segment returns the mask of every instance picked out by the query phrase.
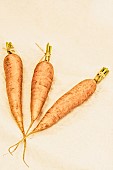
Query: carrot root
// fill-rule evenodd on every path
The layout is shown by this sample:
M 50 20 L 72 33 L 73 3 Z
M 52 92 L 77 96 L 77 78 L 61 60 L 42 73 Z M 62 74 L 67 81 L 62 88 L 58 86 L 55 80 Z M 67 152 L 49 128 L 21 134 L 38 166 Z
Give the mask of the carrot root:
M 22 142 L 20 141 L 17 143 L 11 146 L 11 147 L 10 146 L 8 150 L 10 154 L 12 155 L 12 154 L 18 148 L 19 144 Z M 12 148 L 14 148 L 13 150 L 11 151 Z M 15 147 L 16 146 L 16 147 Z M 15 148 L 14 147 L 15 147 Z
M 20 140 L 20 141 L 13 145 L 11 147 L 9 147 L 8 151 L 9 151 L 9 153 L 12 155 L 12 154 L 18 148 L 19 145 L 24 140 L 24 145 L 26 145 L 26 140 L 25 139 L 26 139 L 26 137 L 24 133 L 22 140 Z M 11 149 L 14 148 L 11 152 Z M 16 146 L 16 147 L 15 146 Z M 14 147 L 15 147 L 15 148 Z
M 25 160 L 25 156 L 26 146 L 26 140 L 27 136 L 24 136 L 19 142 L 13 145 L 8 149 L 9 153 L 13 156 L 13 154 L 12 154 L 18 147 L 21 142 L 23 142 L 24 139 L 24 145 L 23 158 L 23 162 L 27 165 L 25 166 L 29 167 Z M 11 151 L 11 150 L 14 146 L 15 148 Z M 15 146 L 16 146 L 17 147 L 15 147 Z
M 29 136 L 34 133 L 30 132 L 29 134 L 23 137 L 20 141 L 15 144 L 11 146 L 10 146 L 8 150 L 11 155 L 12 155 L 12 154 L 18 147 L 21 142 L 23 142 L 24 141 L 24 143 L 24 147 L 26 148 L 26 140 L 25 142 L 24 140 L 28 137 Z M 12 151 L 11 150 L 13 147 L 14 149 Z M 14 148 L 14 147 L 15 147 L 16 148 Z
M 25 159 L 26 147 L 26 140 L 27 136 L 25 136 L 24 135 L 23 140 L 20 140 L 16 147 L 17 148 L 20 143 L 24 140 L 24 144 L 23 157 L 23 162 L 25 163 L 28 168 L 30 166 L 26 163 Z M 27 135 L 32 126 L 34 122 L 33 120 L 30 124 L 30 126 L 29 126 L 27 131 L 26 134 Z
M 28 168 L 30 166 L 26 163 L 25 158 L 26 146 L 26 137 L 24 140 L 24 144 L 23 157 L 23 161 Z
M 29 126 L 27 130 L 26 135 L 27 135 L 32 126 L 34 122 L 35 121 L 32 121 Z

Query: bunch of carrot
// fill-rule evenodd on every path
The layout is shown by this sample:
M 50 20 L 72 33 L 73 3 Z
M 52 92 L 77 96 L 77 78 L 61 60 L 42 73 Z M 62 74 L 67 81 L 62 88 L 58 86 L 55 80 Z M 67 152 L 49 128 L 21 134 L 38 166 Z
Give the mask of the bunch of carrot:
M 43 58 L 43 61 L 41 61 L 36 65 L 33 76 L 31 86 L 31 101 L 30 105 L 31 111 L 31 122 L 29 127 L 26 133 L 25 134 L 23 122 L 22 103 L 22 86 L 23 72 L 23 68 L 22 61 L 18 55 L 14 53 L 14 48 L 11 43 L 6 43 L 6 46 L 8 54 L 5 58 L 4 61 L 4 67 L 6 78 L 6 86 L 9 103 L 11 111 L 23 135 L 23 139 L 21 140 L 17 143 L 9 148 L 9 151 L 11 153 L 16 150 L 16 149 L 21 142 L 24 141 L 24 146 L 23 159 L 24 161 L 26 145 L 26 138 L 32 134 L 46 129 L 50 127 L 56 123 L 62 118 L 65 116 L 75 108 L 80 105 L 85 101 L 95 92 L 97 84 L 98 83 L 107 75 L 109 71 L 107 68 L 103 67 L 94 79 L 87 79 L 82 81 L 76 85 L 70 90 L 57 100 L 50 109 L 49 109 L 41 120 L 35 128 L 30 132 L 29 131 L 36 120 L 40 118 L 41 114 L 42 107 L 43 107 L 46 100 L 53 81 L 54 71 L 52 64 L 48 61 L 50 61 L 51 52 L 52 48 L 48 43 L 46 48 L 46 52 Z M 10 150 L 14 147 L 15 147 L 13 151 L 11 152 Z

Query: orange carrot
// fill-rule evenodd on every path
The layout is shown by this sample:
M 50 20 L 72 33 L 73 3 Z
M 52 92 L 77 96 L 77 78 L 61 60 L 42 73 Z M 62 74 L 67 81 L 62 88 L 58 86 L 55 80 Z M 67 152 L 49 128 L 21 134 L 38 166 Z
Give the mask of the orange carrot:
M 36 66 L 34 72 L 31 85 L 31 102 L 30 106 L 31 110 L 31 123 L 26 133 L 27 134 L 29 130 L 37 118 L 39 118 L 42 108 L 45 102 L 47 97 L 52 84 L 53 79 L 54 71 L 53 67 L 51 63 L 49 63 L 51 53 L 51 49 L 52 47 L 47 44 L 46 51 L 44 59 L 44 61 L 39 62 Z
M 23 138 L 25 135 L 23 121 L 22 104 L 22 90 L 23 72 L 23 66 L 21 58 L 14 52 L 14 48 L 11 42 L 7 42 L 6 45 L 6 47 L 8 55 L 5 57 L 4 62 L 4 68 L 6 80 L 6 86 L 7 94 L 9 102 L 11 112 L 17 124 L 23 135 Z M 26 140 L 24 140 L 24 144 L 26 147 Z

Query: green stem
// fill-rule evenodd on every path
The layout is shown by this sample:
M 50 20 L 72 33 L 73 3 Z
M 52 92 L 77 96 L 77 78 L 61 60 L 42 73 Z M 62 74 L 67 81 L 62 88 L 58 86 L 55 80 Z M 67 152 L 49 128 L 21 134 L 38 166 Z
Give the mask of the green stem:
M 105 67 L 103 67 L 95 77 L 94 80 L 97 82 L 95 83 L 100 83 L 106 76 L 109 72 L 109 69 Z
M 49 45 L 49 43 L 47 43 L 46 48 L 46 54 L 44 51 L 37 43 L 35 43 L 38 47 L 44 54 L 44 61 L 48 61 L 49 63 L 50 59 L 50 58 L 52 50 L 52 46 Z
M 6 42 L 6 49 L 8 54 L 12 54 L 15 53 L 14 47 L 13 46 L 11 42 Z
M 49 63 L 50 59 L 50 58 L 52 50 L 52 46 L 49 45 L 49 42 L 46 46 L 45 61 L 48 61 Z

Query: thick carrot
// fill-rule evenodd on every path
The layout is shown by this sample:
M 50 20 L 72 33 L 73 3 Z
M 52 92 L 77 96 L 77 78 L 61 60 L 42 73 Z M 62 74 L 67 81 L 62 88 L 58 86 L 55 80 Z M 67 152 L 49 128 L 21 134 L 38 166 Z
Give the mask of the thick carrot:
M 17 124 L 23 135 L 24 137 L 25 135 L 23 121 L 22 104 L 22 90 L 23 72 L 23 66 L 21 58 L 16 54 L 14 54 L 14 47 L 13 47 L 11 42 L 7 43 L 6 42 L 6 46 L 8 54 L 5 58 L 4 61 L 4 68 L 6 80 L 6 86 L 7 94 L 9 102 L 11 112 Z M 24 144 L 26 145 L 26 140 L 24 140 Z

